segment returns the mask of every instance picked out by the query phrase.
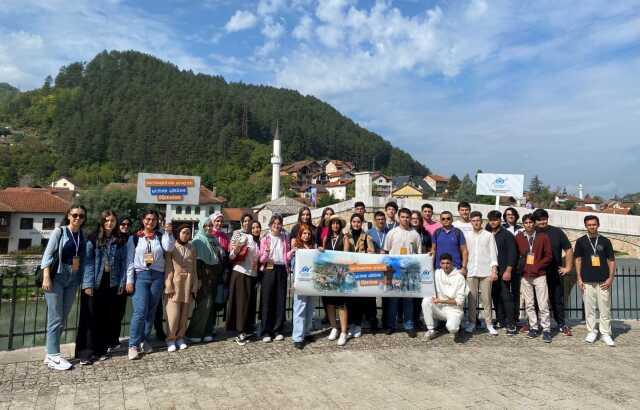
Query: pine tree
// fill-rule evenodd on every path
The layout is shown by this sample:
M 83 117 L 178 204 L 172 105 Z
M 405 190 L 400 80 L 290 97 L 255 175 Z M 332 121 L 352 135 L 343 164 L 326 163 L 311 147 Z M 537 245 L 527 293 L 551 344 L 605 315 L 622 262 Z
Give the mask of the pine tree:
M 457 201 L 476 202 L 476 187 L 469 175 L 470 174 L 466 174 L 461 182 L 459 189 L 457 191 L 455 198 Z

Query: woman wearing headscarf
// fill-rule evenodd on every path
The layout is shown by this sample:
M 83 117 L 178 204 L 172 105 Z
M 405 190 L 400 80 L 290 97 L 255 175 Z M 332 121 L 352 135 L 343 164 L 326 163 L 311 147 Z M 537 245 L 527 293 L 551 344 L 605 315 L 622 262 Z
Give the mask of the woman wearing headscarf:
M 200 228 L 192 242 L 197 256 L 196 268 L 198 280 L 200 286 L 195 298 L 195 305 L 187 331 L 187 337 L 193 342 L 211 342 L 214 338 L 214 332 L 218 308 L 217 300 L 220 295 L 217 294 L 222 291 L 218 286 L 223 284 L 226 265 L 228 260 L 229 240 L 226 234 L 221 231 L 223 216 L 219 211 L 201 221 Z

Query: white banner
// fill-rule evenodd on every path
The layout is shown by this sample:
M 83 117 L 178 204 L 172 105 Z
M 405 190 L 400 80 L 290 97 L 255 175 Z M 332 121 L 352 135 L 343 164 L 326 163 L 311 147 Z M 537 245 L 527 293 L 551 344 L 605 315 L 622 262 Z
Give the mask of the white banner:
M 518 174 L 501 174 L 479 173 L 477 175 L 476 188 L 476 194 L 479 195 L 504 196 L 508 196 L 516 198 L 523 198 L 524 180 L 524 175 Z
M 295 258 L 294 269 L 294 289 L 297 294 L 319 296 L 378 297 L 430 297 L 434 295 L 433 278 L 433 257 L 427 254 L 409 255 L 394 255 L 359 253 L 354 253 L 337 251 L 297 250 Z
M 198 205 L 200 192 L 200 176 L 192 176 L 161 174 L 138 173 L 137 193 L 136 200 L 137 203 L 145 203 Z

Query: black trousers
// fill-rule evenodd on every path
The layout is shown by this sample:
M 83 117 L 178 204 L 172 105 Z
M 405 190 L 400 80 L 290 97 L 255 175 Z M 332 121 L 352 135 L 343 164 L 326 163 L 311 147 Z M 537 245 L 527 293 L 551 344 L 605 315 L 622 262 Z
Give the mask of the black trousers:
M 550 267 L 546 276 L 549 298 L 550 309 L 553 316 L 558 325 L 561 329 L 565 324 L 564 292 L 564 278 L 560 276 L 557 271 L 558 267 Z
M 520 300 L 521 296 L 520 290 L 522 277 L 520 272 L 513 270 L 512 273 L 512 278 L 510 282 L 511 286 L 511 292 L 513 299 L 514 303 L 513 318 L 514 324 L 517 324 L 520 316 Z
M 349 299 L 348 297 L 347 304 L 349 323 L 357 326 L 361 326 L 363 316 L 370 325 L 373 330 L 378 327 L 376 297 L 354 297 Z
M 492 298 L 496 313 L 496 318 L 498 323 L 507 328 L 510 329 L 514 327 L 516 318 L 513 291 L 513 285 L 512 281 L 506 281 L 502 280 L 501 275 L 498 279 L 492 283 Z
M 266 270 L 262 278 L 261 289 L 261 310 L 262 336 L 274 336 L 278 334 L 282 334 L 286 316 L 287 275 L 288 276 L 285 265 L 275 265 L 272 270 Z
M 164 303 L 158 303 L 155 314 L 154 323 L 155 335 L 158 340 L 166 340 L 166 334 L 164 330 Z
M 119 344 L 119 340 L 121 331 L 121 325 L 125 315 L 127 305 L 128 297 L 125 291 L 120 295 L 116 295 L 113 301 L 114 319 L 112 324 L 111 322 L 109 341 L 109 346 L 115 346 Z
M 85 294 L 84 289 L 81 293 L 80 314 L 78 328 L 76 336 L 75 355 L 78 359 L 87 360 L 106 354 L 108 346 L 111 340 L 111 330 L 114 326 L 114 322 L 118 319 L 115 309 L 113 309 L 116 299 L 118 287 L 109 288 L 110 274 L 104 273 L 99 287 L 93 289 L 93 296 L 89 296 Z

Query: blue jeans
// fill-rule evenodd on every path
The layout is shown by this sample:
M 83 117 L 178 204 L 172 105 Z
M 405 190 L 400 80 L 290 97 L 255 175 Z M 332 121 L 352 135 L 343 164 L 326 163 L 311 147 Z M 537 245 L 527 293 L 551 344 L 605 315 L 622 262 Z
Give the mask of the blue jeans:
M 129 347 L 135 347 L 139 348 L 143 341 L 150 342 L 149 337 L 153 327 L 156 309 L 162 298 L 164 287 L 164 273 L 153 270 L 136 272 L 135 277 L 135 289 L 132 298 L 132 305 L 133 309 L 130 326 L 130 330 Z
M 71 266 L 62 264 L 61 267 L 62 271 L 54 276 L 52 292 L 45 292 L 45 299 L 47 306 L 47 327 L 46 346 L 47 354 L 52 355 L 60 354 L 60 339 L 65 323 L 67 317 L 76 299 L 76 295 L 80 280 L 80 273 L 71 273 Z
M 384 310 L 385 316 L 383 319 L 386 328 L 391 329 L 396 329 L 396 320 L 398 313 L 398 307 L 401 302 L 402 304 L 404 330 L 410 330 L 414 329 L 413 312 L 413 298 L 383 298 L 383 301 L 387 308 Z
M 310 334 L 315 306 L 312 296 L 299 295 L 295 294 L 293 304 L 293 325 L 292 338 L 294 342 L 301 342 L 304 340 L 304 336 Z

